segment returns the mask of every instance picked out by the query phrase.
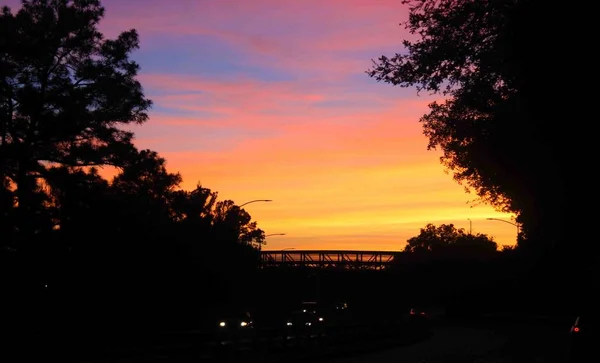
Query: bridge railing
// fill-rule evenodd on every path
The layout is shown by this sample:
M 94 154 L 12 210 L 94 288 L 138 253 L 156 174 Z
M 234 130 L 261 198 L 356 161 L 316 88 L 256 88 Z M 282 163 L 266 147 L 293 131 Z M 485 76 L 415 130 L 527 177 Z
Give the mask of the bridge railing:
M 367 269 L 383 269 L 392 264 L 400 252 L 380 251 L 356 251 L 334 250 L 282 250 L 278 251 L 261 251 L 261 264 L 263 267 L 274 266 L 283 266 L 325 268 Z

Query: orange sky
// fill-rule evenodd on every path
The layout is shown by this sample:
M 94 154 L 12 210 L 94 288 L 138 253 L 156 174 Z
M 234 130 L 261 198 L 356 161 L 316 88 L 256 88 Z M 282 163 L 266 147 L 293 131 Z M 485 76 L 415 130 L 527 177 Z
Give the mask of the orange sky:
M 137 147 L 154 149 L 167 159 L 170 171 L 180 171 L 184 179 L 184 188 L 193 188 L 197 183 L 219 192 L 220 199 L 231 199 L 240 204 L 253 199 L 272 199 L 273 203 L 253 203 L 245 207 L 266 233 L 283 233 L 287 235 L 268 237 L 266 248 L 398 250 L 427 223 L 452 223 L 469 231 L 469 217 L 474 232 L 492 235 L 500 245 L 515 243 L 516 227 L 486 218 L 511 219 L 488 206 L 470 207 L 468 202 L 476 198 L 454 182 L 439 163 L 439 152 L 429 151 L 418 120 L 434 97 L 374 82 L 364 73 L 378 55 L 402 51 L 401 40 L 407 36 L 398 23 L 406 19 L 406 8 L 397 0 L 289 0 L 175 0 L 171 2 L 156 0 L 105 0 L 107 15 L 101 27 L 107 36 L 113 37 L 120 31 L 135 27 L 141 35 L 141 49 L 133 55 L 141 66 L 140 79 L 147 94 L 155 103 L 148 123 L 135 129 Z

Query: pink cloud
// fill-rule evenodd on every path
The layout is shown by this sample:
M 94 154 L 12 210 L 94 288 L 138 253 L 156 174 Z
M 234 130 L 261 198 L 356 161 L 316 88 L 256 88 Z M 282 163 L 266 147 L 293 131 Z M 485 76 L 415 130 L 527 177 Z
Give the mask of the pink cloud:
M 108 7 L 108 14 L 104 28 L 108 30 L 137 28 L 142 35 L 143 45 L 151 45 L 155 35 L 168 35 L 176 39 L 182 36 L 210 36 L 246 52 L 243 61 L 258 65 L 268 65 L 275 68 L 302 71 L 312 71 L 327 77 L 337 77 L 342 74 L 362 72 L 370 66 L 369 58 L 378 56 L 380 51 L 400 50 L 404 31 L 398 24 L 407 17 L 407 8 L 398 1 L 304 1 L 300 2 L 264 1 L 253 1 L 199 2 L 188 0 L 164 7 L 163 3 L 151 2 L 143 7 L 135 7 L 136 18 L 122 16 L 133 11 L 132 5 L 117 3 Z M 360 52 L 365 50 L 374 51 L 371 56 L 361 60 L 333 53 L 340 51 Z M 200 53 L 202 45 L 198 44 Z
M 294 116 L 297 112 L 308 117 L 311 112 L 316 112 L 321 116 L 327 112 L 322 109 L 305 107 L 314 106 L 325 101 L 339 101 L 344 102 L 337 107 L 342 110 L 348 106 L 352 106 L 361 101 L 371 110 L 375 107 L 387 108 L 402 103 L 404 107 L 416 106 L 420 107 L 432 101 L 434 97 L 406 98 L 398 98 L 395 89 L 384 90 L 377 85 L 366 87 L 361 91 L 354 89 L 346 84 L 328 83 L 322 83 L 310 80 L 270 82 L 257 80 L 246 77 L 213 79 L 195 76 L 182 76 L 159 74 L 144 74 L 139 77 L 145 88 L 161 93 L 154 97 L 158 105 L 165 107 L 178 108 L 189 111 L 210 111 L 232 115 L 253 113 L 257 112 L 264 114 L 275 111 L 287 111 L 288 116 Z

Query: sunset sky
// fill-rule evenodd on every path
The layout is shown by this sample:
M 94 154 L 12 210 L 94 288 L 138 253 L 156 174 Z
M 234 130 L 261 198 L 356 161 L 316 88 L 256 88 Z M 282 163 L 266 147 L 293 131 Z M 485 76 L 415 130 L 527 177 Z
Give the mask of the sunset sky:
M 468 231 L 471 218 L 473 232 L 490 234 L 500 244 L 515 244 L 516 228 L 507 223 L 485 220 L 489 217 L 510 220 L 511 216 L 497 212 L 489 206 L 470 206 L 469 202 L 477 198 L 455 182 L 439 162 L 440 151 L 427 151 L 427 140 L 418 121 L 434 97 L 376 82 L 365 74 L 373 57 L 402 51 L 401 41 L 408 35 L 398 23 L 406 19 L 408 9 L 396 0 L 105 0 L 106 16 L 100 28 L 110 38 L 122 31 L 135 27 L 141 36 L 141 47 L 132 57 L 141 64 L 140 79 L 147 95 L 155 103 L 148 123 L 135 129 L 137 147 L 157 150 L 167 161 L 169 170 L 182 172 L 185 189 L 193 189 L 197 183 L 219 192 L 219 199 L 232 199 L 238 204 L 255 199 L 273 199 L 272 203 L 253 203 L 244 207 L 267 234 L 282 233 L 287 235 L 269 237 L 264 248 L 398 250 L 427 223 L 452 223 Z M 0 1 L 16 10 L 20 1 Z

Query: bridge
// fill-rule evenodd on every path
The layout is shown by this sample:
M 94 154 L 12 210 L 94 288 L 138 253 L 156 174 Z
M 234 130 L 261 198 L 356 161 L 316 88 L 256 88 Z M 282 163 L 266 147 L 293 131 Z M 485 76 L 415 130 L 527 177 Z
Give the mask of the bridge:
M 399 256 L 402 252 L 384 251 L 359 251 L 337 250 L 274 250 L 270 251 L 261 251 L 261 267 L 284 267 L 282 266 L 292 267 L 329 268 L 354 269 L 380 270 L 384 269 L 393 263 L 395 258 Z

